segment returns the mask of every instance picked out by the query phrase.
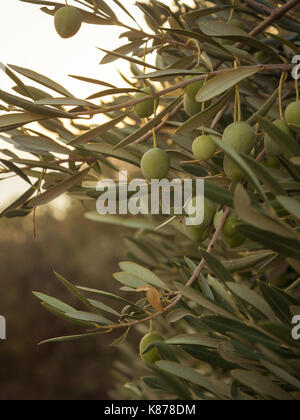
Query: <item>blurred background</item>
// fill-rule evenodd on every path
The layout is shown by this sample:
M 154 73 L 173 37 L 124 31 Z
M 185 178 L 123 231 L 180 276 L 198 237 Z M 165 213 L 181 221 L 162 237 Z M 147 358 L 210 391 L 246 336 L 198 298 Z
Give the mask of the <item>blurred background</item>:
M 0 341 L 0 399 L 104 399 L 108 397 L 108 391 L 113 385 L 114 379 L 111 374 L 112 362 L 118 358 L 118 349 L 108 346 L 114 339 L 110 336 L 57 344 L 37 345 L 41 340 L 53 337 L 78 333 L 81 329 L 61 321 L 44 310 L 37 299 L 32 295 L 32 291 L 41 291 L 69 302 L 74 303 L 53 274 L 54 269 L 75 284 L 106 290 L 112 292 L 117 285 L 112 278 L 113 272 L 118 271 L 117 261 L 122 259 L 122 243 L 120 239 L 120 229 L 109 226 L 97 225 L 84 219 L 82 215 L 82 209 L 74 203 L 67 211 L 64 217 L 48 208 L 38 215 L 37 221 L 38 231 L 37 239 L 33 240 L 32 227 L 32 217 L 12 220 L 0 219 L 0 260 L 1 274 L 0 311 L 7 318 L 7 341 Z

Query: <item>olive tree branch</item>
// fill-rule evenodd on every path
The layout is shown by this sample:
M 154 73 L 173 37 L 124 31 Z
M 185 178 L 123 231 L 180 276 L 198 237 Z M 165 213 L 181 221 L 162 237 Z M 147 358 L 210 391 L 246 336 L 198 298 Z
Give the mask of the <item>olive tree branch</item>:
M 270 9 L 266 12 L 270 14 L 271 15 L 255 28 L 251 31 L 249 35 L 254 37 L 255 36 L 262 32 L 269 26 L 277 20 L 278 20 L 288 13 L 288 12 L 300 3 L 300 0 L 291 0 L 284 5 L 273 9 Z M 253 0 L 246 0 L 247 3 L 257 3 Z
M 163 311 L 157 312 L 148 317 L 141 320 L 134 321 L 130 323 L 126 323 L 122 324 L 105 326 L 99 328 L 105 328 L 109 331 L 121 328 L 127 328 L 144 323 L 151 321 L 167 313 L 172 309 L 180 302 L 183 297 L 183 294 L 179 292 L 173 292 L 177 294 L 177 295 L 169 305 L 165 307 Z M 208 254 L 212 252 L 221 235 L 224 225 L 231 211 L 230 207 L 226 207 L 221 220 L 208 246 L 207 250 Z M 195 282 L 198 278 L 200 274 L 206 263 L 204 258 L 202 258 L 199 264 L 186 284 L 188 288 L 192 287 Z
M 160 124 L 156 126 L 155 131 L 155 133 L 157 133 L 161 131 L 168 123 L 168 122 L 174 118 L 181 109 L 183 107 L 184 101 L 182 100 L 165 118 Z M 137 144 L 145 142 L 149 140 L 153 135 L 153 130 L 150 130 L 150 131 L 135 142 Z
M 283 6 L 272 9 L 268 8 L 267 12 L 265 6 L 263 6 L 266 12 L 271 15 L 254 28 L 248 35 L 254 37 L 261 33 L 269 26 L 277 20 L 284 16 L 290 10 L 300 3 L 300 0 L 291 0 Z M 215 70 L 219 68 L 223 63 L 223 61 L 218 61 L 214 67 Z M 233 47 L 240 48 L 243 46 L 243 42 L 237 42 Z M 246 0 L 247 3 L 255 3 L 262 6 L 254 0 Z
M 284 16 L 290 10 L 300 3 L 300 0 L 290 0 L 288 3 L 281 7 L 270 10 L 270 16 L 254 28 L 249 35 L 254 37 L 262 32 L 274 22 Z M 129 101 L 123 104 L 104 109 L 104 108 L 84 112 L 74 113 L 74 115 L 87 115 L 91 116 L 96 114 L 110 112 L 134 106 L 138 104 L 152 99 L 151 95 L 138 99 Z M 136 32 L 143 33 L 146 37 L 159 40 L 163 42 L 167 42 L 181 48 L 185 48 L 192 49 L 197 48 L 192 44 L 188 45 L 184 43 L 173 41 L 161 36 L 148 34 L 131 27 L 124 25 L 128 29 Z M 159 97 L 178 89 L 183 88 L 206 77 L 206 74 L 201 76 L 189 79 L 157 93 L 158 98 Z M 273 70 L 290 71 L 295 65 L 284 64 L 282 65 L 264 65 L 252 66 L 252 68 L 258 67 L 261 71 L 268 70 L 275 71 Z M 227 71 L 227 69 L 219 71 L 217 69 L 221 66 L 223 62 L 219 60 L 214 67 L 215 71 L 210 73 L 211 76 L 218 74 L 223 71 Z M 239 42 L 233 46 L 240 48 L 243 44 Z M 245 0 L 248 1 L 255 1 L 253 0 Z
M 79 112 L 73 113 L 74 116 L 90 115 L 90 116 L 102 113 L 106 113 L 115 111 L 120 110 L 124 108 L 128 108 L 133 107 L 136 105 L 153 99 L 153 95 L 148 95 L 141 98 L 128 101 L 121 104 L 115 105 L 107 108 L 103 107 L 93 110 L 87 110 Z M 183 89 L 189 85 L 196 82 L 203 80 L 207 77 L 207 73 L 182 81 L 170 87 L 160 91 L 156 93 L 156 97 L 160 97 L 179 89 Z M 282 71 L 287 72 L 293 69 L 296 64 L 288 64 L 269 64 L 265 65 L 261 64 L 250 66 L 239 67 L 241 68 L 250 69 L 257 69 L 260 71 L 274 71 L 278 70 Z M 218 70 L 208 73 L 211 76 L 219 75 L 228 72 L 229 70 L 227 67 L 226 69 Z

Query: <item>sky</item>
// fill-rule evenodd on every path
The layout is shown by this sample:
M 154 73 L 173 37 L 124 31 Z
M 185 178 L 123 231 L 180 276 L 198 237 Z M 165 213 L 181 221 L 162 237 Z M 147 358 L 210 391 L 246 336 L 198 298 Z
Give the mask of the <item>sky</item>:
M 60 38 L 55 31 L 53 17 L 41 12 L 40 6 L 22 2 L 18 0 L 0 0 L 0 31 L 1 47 L 0 59 L 3 63 L 16 65 L 34 70 L 51 78 L 64 86 L 78 98 L 85 98 L 90 94 L 95 92 L 95 86 L 68 77 L 69 74 L 81 75 L 106 81 L 121 86 L 121 82 L 117 70 L 126 72 L 127 66 L 122 60 L 106 65 L 99 65 L 104 54 L 96 47 L 113 50 L 119 46 L 127 40 L 120 41 L 119 36 L 125 29 L 105 26 L 83 24 L 80 31 L 73 38 L 67 39 Z M 1 181 L 0 210 L 9 201 L 17 197 L 28 186 L 21 180 L 13 179 L 11 180 Z M 14 84 L 4 72 L 0 71 L 0 90 L 9 91 Z M 126 0 L 126 7 L 137 17 L 141 17 L 139 9 L 134 6 L 135 0 Z M 121 12 L 122 20 L 126 23 L 134 26 L 134 23 Z M 0 139 L 0 148 L 7 148 L 7 143 Z M 69 5 L 81 6 L 73 0 L 69 0 Z M 117 10 L 111 0 L 107 0 L 108 4 Z M 163 0 L 165 4 L 171 4 L 171 0 Z M 31 81 L 24 79 L 27 83 L 35 85 Z M 63 0 L 56 0 L 63 3 Z
M 67 39 L 60 38 L 55 31 L 53 17 L 42 12 L 39 5 L 34 5 L 16 0 L 1 0 L 0 11 L 1 61 L 33 69 L 58 81 L 79 97 L 83 97 L 89 94 L 88 88 L 94 90 L 94 87 L 72 79 L 66 75 L 70 74 L 85 75 L 91 77 L 108 80 L 113 83 L 119 80 L 115 65 L 98 66 L 103 53 L 96 48 L 101 47 L 105 49 L 114 49 L 124 42 L 117 38 L 125 29 L 105 26 L 83 24 L 80 31 L 74 37 Z M 0 75 L 1 86 L 8 86 L 11 81 L 4 75 Z M 133 0 L 126 0 L 126 6 L 137 15 Z M 70 5 L 81 6 L 74 1 L 69 0 Z M 132 23 L 122 14 L 124 22 Z M 106 3 L 111 4 L 110 0 Z

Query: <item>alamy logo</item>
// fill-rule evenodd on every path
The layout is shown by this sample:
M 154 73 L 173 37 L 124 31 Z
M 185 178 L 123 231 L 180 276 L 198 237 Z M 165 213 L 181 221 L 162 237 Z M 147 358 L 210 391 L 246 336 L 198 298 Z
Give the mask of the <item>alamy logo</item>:
M 6 319 L 2 316 L 0 314 L 0 340 L 5 340 L 6 338 Z
M 188 179 L 175 179 L 171 181 L 167 179 L 159 180 L 155 179 L 148 182 L 144 179 L 135 179 L 128 182 L 128 173 L 122 170 L 119 174 L 119 179 L 117 183 L 114 180 L 108 179 L 101 180 L 97 185 L 97 191 L 103 193 L 98 197 L 96 206 L 99 214 L 104 215 L 108 214 L 113 215 L 128 215 L 126 214 L 136 215 L 140 214 L 147 215 L 180 215 L 185 216 L 185 224 L 191 226 L 201 225 L 204 219 L 204 181 L 199 179 L 195 181 Z
M 293 328 L 292 333 L 292 338 L 295 340 L 299 340 L 300 338 L 300 315 L 298 315 L 293 317 L 292 322 L 293 325 L 297 325 Z
M 299 80 L 300 76 L 300 55 L 297 55 L 293 57 L 292 62 L 293 64 L 297 64 L 293 67 L 292 72 L 292 76 L 294 80 Z

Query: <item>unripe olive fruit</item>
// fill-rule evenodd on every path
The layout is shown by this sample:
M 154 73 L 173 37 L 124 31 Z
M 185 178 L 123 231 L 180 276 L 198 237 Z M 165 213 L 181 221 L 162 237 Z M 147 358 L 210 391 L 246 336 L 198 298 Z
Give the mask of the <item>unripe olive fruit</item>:
M 147 151 L 143 156 L 141 160 L 141 169 L 144 176 L 147 180 L 157 179 L 161 180 L 167 177 L 170 167 L 170 160 L 167 152 L 159 148 L 154 148 Z
M 210 136 L 206 135 L 202 135 L 202 136 L 197 137 L 194 141 L 192 145 L 193 154 L 196 159 L 202 161 L 206 161 L 212 158 L 218 148 Z
M 227 237 L 231 237 L 235 236 L 237 232 L 236 227 L 238 220 L 234 213 L 231 213 L 227 218 L 222 231 L 223 235 Z
M 232 181 L 237 182 L 241 181 L 245 179 L 245 175 L 244 174 L 236 164 L 227 156 L 225 156 L 224 161 L 224 171 L 227 177 Z
M 145 353 L 144 353 L 147 348 L 153 343 L 159 341 L 164 341 L 163 337 L 157 333 L 150 333 L 143 337 L 140 343 L 140 354 L 141 358 L 145 363 L 154 364 L 155 362 L 160 360 L 160 357 L 158 352 L 156 348 L 153 348 Z
M 286 121 L 292 130 L 296 132 L 300 132 L 300 100 L 297 101 L 292 103 L 287 107 L 287 108 L 285 112 L 285 117 Z
M 216 207 L 215 203 L 205 198 L 204 199 L 204 217 L 202 223 L 196 227 L 203 227 L 206 229 L 212 222 L 216 211 Z M 193 207 L 194 208 L 195 208 L 197 204 L 196 197 L 189 202 L 187 206 L 189 217 L 191 218 L 196 216 L 196 211 L 192 214 Z
M 185 92 L 188 97 L 194 101 L 195 101 L 196 95 L 203 85 L 204 81 L 205 80 L 201 80 L 196 82 L 195 82 L 188 85 Z M 191 75 L 185 77 L 185 80 L 189 80 L 198 75 L 193 76 L 189 76 Z M 203 67 L 200 67 L 199 70 L 204 72 L 204 73 L 208 71 Z
M 201 243 L 207 238 L 209 234 L 209 230 L 207 227 L 199 226 L 189 226 L 184 223 L 185 222 L 181 223 L 178 221 L 174 221 L 173 224 L 174 228 L 194 242 Z
M 237 231 L 236 226 L 238 222 L 238 220 L 235 214 L 231 213 L 228 217 L 226 221 L 222 230 L 222 236 L 224 241 L 230 248 L 234 248 L 241 245 L 245 242 L 246 238 L 241 234 Z
M 202 104 L 192 99 L 186 94 L 184 96 L 184 110 L 186 114 L 190 117 L 191 117 L 201 112 L 202 110 Z
M 65 6 L 57 10 L 54 17 L 54 21 L 56 30 L 59 35 L 63 38 L 69 38 L 75 35 L 79 30 L 81 26 L 82 22 L 82 16 L 79 10 L 72 6 Z
M 135 105 L 135 111 L 136 115 L 140 118 L 147 118 L 153 115 L 154 111 L 155 102 L 154 98 L 153 98 L 141 103 Z M 135 99 L 140 99 L 146 96 L 153 95 L 153 93 L 152 89 L 148 87 L 143 89 L 135 95 Z
M 186 87 L 186 89 L 184 97 L 184 109 L 187 115 L 191 117 L 195 115 L 200 112 L 201 112 L 202 108 L 202 104 L 196 101 L 196 95 L 203 85 L 204 81 L 200 79 L 200 81 L 192 83 Z M 191 76 L 189 75 L 185 77 L 185 80 L 188 80 L 196 76 Z M 204 67 L 201 67 L 198 69 L 204 72 L 208 72 L 207 71 Z
M 227 218 L 222 230 L 222 238 L 225 243 L 229 248 L 233 248 L 237 247 L 241 245 L 245 242 L 246 238 L 237 231 L 236 226 L 238 222 L 237 218 L 234 213 L 231 213 Z M 219 211 L 215 216 L 214 221 L 214 225 L 217 230 L 223 216 L 223 211 Z
M 223 136 L 223 140 L 224 144 L 239 153 L 243 153 L 248 154 L 250 153 L 255 144 L 256 139 L 256 135 L 254 130 L 248 123 L 244 122 L 234 122 L 227 127 L 224 132 Z
M 202 243 L 208 236 L 208 227 L 202 226 L 192 226 L 182 225 L 184 226 L 183 231 L 184 234 L 193 241 L 200 243 Z
M 266 133 L 265 136 L 264 143 L 267 156 L 272 157 L 277 157 L 283 154 L 282 150 L 268 133 Z M 276 127 L 290 136 L 294 136 L 291 130 L 285 121 L 279 120 L 275 120 L 273 123 Z

